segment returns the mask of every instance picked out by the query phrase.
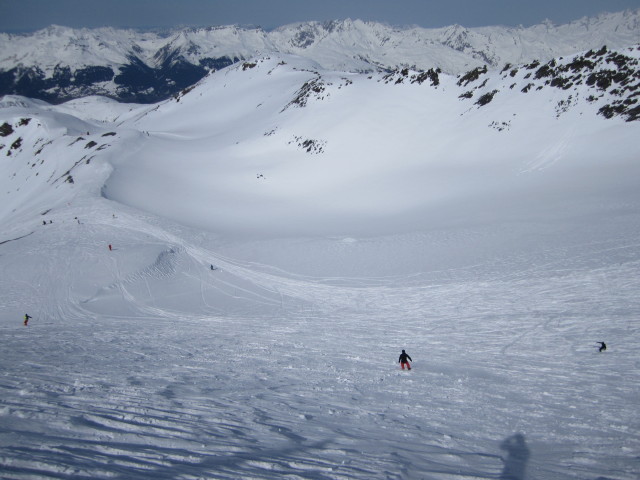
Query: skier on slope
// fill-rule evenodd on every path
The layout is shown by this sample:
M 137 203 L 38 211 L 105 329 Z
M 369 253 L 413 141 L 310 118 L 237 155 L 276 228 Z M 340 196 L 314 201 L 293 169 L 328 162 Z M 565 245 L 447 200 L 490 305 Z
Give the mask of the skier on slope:
M 28 326 L 28 321 L 33 317 L 29 316 L 31 315 L 25 314 L 24 319 L 24 325 L 27 326 Z
M 605 342 L 596 342 L 600 344 L 599 351 L 600 352 L 602 352 L 606 350 L 607 348 Z
M 410 361 L 412 361 L 411 357 L 406 353 L 404 349 L 403 348 L 402 352 L 399 357 L 399 362 L 403 370 L 405 369 L 405 365 L 407 366 L 408 370 L 411 370 L 411 366 L 409 362 Z

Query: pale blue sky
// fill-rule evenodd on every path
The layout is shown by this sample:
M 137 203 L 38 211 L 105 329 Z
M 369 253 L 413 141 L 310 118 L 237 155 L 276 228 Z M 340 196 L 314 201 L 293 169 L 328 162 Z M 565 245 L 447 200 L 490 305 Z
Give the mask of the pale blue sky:
M 492 25 L 529 26 L 547 19 L 559 24 L 600 13 L 640 8 L 640 0 L 0 0 L 0 31 L 31 31 L 54 24 L 75 27 L 142 27 L 207 26 L 235 24 L 260 26 L 266 29 L 301 21 L 322 21 L 348 18 L 378 21 L 393 25 L 416 25 L 429 28 L 458 24 L 469 27 Z

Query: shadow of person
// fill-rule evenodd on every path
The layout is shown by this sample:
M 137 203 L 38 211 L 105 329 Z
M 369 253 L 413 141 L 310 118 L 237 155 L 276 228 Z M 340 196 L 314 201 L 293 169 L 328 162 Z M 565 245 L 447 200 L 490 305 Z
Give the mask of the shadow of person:
M 500 480 L 524 480 L 526 467 L 530 455 L 530 451 L 526 444 L 524 435 L 518 433 L 506 438 L 499 447 L 507 452 L 504 468 L 500 476 Z

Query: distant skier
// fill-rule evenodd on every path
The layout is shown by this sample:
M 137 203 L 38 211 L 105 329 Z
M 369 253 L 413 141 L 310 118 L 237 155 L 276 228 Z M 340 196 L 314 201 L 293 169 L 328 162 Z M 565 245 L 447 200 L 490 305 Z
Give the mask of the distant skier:
M 408 370 L 411 370 L 411 366 L 409 362 L 410 361 L 412 361 L 411 357 L 406 353 L 404 349 L 403 348 L 402 352 L 399 357 L 399 362 L 403 370 L 405 369 L 405 365 L 407 366 Z
M 602 352 L 606 350 L 607 348 L 605 342 L 596 342 L 600 344 L 599 351 L 600 352 Z
M 27 326 L 28 326 L 28 322 L 32 317 L 27 314 L 25 314 L 24 319 L 24 325 Z
M 109 251 L 112 251 L 112 246 L 110 243 L 108 246 Z

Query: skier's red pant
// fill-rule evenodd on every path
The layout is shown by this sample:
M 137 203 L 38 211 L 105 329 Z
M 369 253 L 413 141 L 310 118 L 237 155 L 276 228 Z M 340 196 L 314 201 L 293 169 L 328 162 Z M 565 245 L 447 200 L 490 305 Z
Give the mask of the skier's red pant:
M 401 363 L 401 367 L 404 371 L 405 367 L 405 365 L 407 366 L 408 370 L 411 370 L 411 366 L 410 366 L 409 362 L 403 362 Z

